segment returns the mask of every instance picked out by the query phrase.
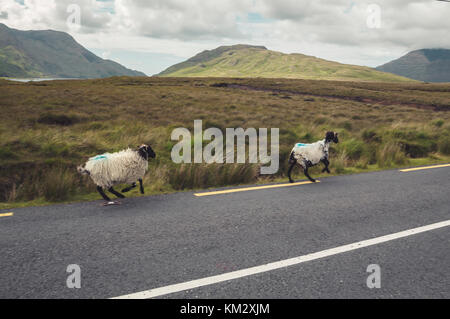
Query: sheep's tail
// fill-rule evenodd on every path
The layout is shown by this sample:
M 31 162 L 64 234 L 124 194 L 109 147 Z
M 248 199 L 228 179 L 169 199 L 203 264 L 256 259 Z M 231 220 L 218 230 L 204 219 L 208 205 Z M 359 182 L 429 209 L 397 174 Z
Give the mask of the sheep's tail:
M 294 156 L 294 151 L 292 151 L 289 158 L 289 164 L 293 164 L 296 163 L 296 160 Z
M 78 166 L 77 169 L 78 173 L 82 174 L 83 175 L 90 175 L 90 172 L 83 167 L 82 166 Z

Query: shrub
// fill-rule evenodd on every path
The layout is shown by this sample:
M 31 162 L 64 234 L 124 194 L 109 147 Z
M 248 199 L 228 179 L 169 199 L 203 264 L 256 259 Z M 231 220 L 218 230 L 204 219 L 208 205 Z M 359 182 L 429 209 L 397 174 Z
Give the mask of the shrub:
M 340 127 L 341 127 L 347 130 L 347 131 L 351 131 L 353 127 L 352 123 L 349 121 L 344 121 L 346 122 L 342 122 L 340 125 Z
M 408 129 L 396 128 L 390 133 L 388 133 L 393 141 L 399 144 L 402 148 L 402 149 L 409 157 L 414 158 L 427 157 L 431 153 L 437 151 L 438 147 L 435 135 L 430 134 L 429 131 L 413 129 Z
M 391 135 L 396 139 L 403 140 L 408 140 L 412 141 L 419 140 L 428 140 L 432 138 L 426 133 L 428 132 L 421 131 L 414 129 L 406 129 L 398 128 L 393 130 L 392 131 Z
M 17 198 L 17 188 L 16 183 L 13 183 L 9 191 L 5 191 L 3 197 L 6 202 L 14 202 Z
M 395 164 L 400 165 L 408 163 L 408 160 L 405 154 L 402 150 L 402 147 L 397 143 L 393 142 L 389 142 L 382 146 L 380 146 L 377 152 L 377 163 L 379 167 L 384 168 L 393 166 Z
M 33 200 L 39 198 L 44 198 L 48 201 L 53 202 L 58 202 L 67 200 L 78 194 L 87 194 L 95 191 L 95 186 L 89 178 L 84 178 L 78 174 L 74 166 L 65 164 L 57 161 L 46 163 L 23 169 L 23 175 L 10 181 L 9 185 L 14 185 L 14 188 L 9 187 L 9 193 L 6 199 L 11 198 L 11 200 Z
M 366 158 L 364 157 L 360 159 L 355 165 L 356 168 L 362 169 L 366 169 L 368 168 L 369 160 Z
M 71 193 L 75 191 L 78 181 L 75 175 L 76 170 L 70 171 L 68 169 L 56 168 L 51 170 L 46 174 L 41 183 L 42 194 L 46 200 L 55 202 L 67 200 L 71 194 Z
M 416 158 L 425 157 L 431 152 L 433 152 L 437 150 L 437 144 L 433 141 L 425 140 L 419 141 L 421 140 L 414 142 L 407 141 L 409 142 L 400 142 L 406 154 L 412 158 Z
M 443 121 L 445 120 L 439 119 L 435 120 L 432 123 L 434 126 L 439 127 L 439 128 L 443 126 L 445 122 Z
M 342 174 L 346 172 L 346 168 L 348 164 L 348 158 L 346 153 L 344 149 L 333 161 L 332 164 L 337 174 Z
M 448 135 L 443 135 L 445 136 L 441 136 L 438 141 L 438 146 L 439 152 L 445 155 L 450 155 L 450 136 Z
M 38 123 L 51 125 L 70 126 L 74 124 L 79 122 L 81 120 L 76 116 L 72 115 L 70 116 L 63 114 L 44 113 L 46 114 L 41 114 L 37 120 Z
M 378 143 L 381 142 L 381 138 L 374 129 L 365 129 L 362 133 L 362 137 L 365 142 L 374 142 Z
M 219 186 L 234 185 L 244 183 L 248 183 L 256 181 L 259 173 L 258 165 L 246 164 L 182 164 L 177 169 L 172 171 L 169 178 L 169 182 L 175 190 L 202 188 L 207 188 L 215 186 Z
M 16 154 L 8 148 L 4 147 L 0 147 L 0 158 L 1 160 L 16 159 L 18 158 L 17 154 Z
M 362 155 L 365 149 L 365 145 L 362 141 L 354 139 L 344 141 L 341 145 L 341 146 L 345 151 L 349 159 L 355 160 L 359 159 Z

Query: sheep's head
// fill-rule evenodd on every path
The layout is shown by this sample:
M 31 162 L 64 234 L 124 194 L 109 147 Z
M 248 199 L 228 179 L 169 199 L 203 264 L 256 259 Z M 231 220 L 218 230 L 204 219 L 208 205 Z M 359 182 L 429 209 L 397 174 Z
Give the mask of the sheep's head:
M 337 132 L 332 132 L 330 131 L 326 133 L 326 138 L 325 136 L 326 142 L 330 142 L 339 143 L 338 134 Z
M 144 144 L 140 146 L 139 145 L 138 150 L 139 154 L 145 159 L 148 160 L 149 156 L 151 158 L 155 158 L 156 156 L 155 152 L 153 150 L 149 145 Z

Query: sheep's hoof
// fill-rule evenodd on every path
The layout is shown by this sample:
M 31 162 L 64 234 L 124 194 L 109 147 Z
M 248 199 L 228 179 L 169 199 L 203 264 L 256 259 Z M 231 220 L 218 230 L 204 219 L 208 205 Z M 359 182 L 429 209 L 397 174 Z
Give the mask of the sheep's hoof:
M 117 205 L 121 205 L 122 203 L 118 201 L 108 201 L 110 202 L 106 202 L 101 205 L 104 206 L 110 206 Z

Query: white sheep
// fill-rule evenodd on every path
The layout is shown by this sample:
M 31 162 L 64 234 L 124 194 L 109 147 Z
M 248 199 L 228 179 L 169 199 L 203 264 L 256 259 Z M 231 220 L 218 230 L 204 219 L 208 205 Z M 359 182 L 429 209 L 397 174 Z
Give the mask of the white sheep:
M 290 165 L 288 172 L 289 181 L 292 183 L 294 182 L 291 177 L 291 172 L 294 166 L 297 164 L 303 168 L 305 176 L 312 182 L 317 182 L 308 173 L 309 168 L 318 164 L 321 162 L 325 165 L 325 168 L 321 171 L 330 173 L 328 166 L 330 164 L 328 160 L 329 152 L 329 147 L 331 142 L 339 143 L 338 137 L 338 133 L 332 132 L 327 132 L 325 139 L 314 143 L 310 144 L 297 143 L 294 147 L 290 155 L 289 163 Z
M 148 157 L 155 158 L 156 155 L 151 147 L 147 145 L 142 145 L 136 150 L 128 149 L 115 153 L 107 153 L 90 158 L 83 167 L 81 166 L 78 167 L 78 172 L 85 175 L 89 175 L 97 186 L 97 190 L 106 201 L 110 202 L 110 198 L 104 192 L 105 189 L 120 198 L 125 198 L 125 196 L 114 190 L 113 186 L 120 184 L 131 184 L 131 186 L 121 191 L 124 193 L 136 188 L 136 182 L 139 181 L 141 194 L 144 194 L 143 182 L 143 178 L 148 169 Z

